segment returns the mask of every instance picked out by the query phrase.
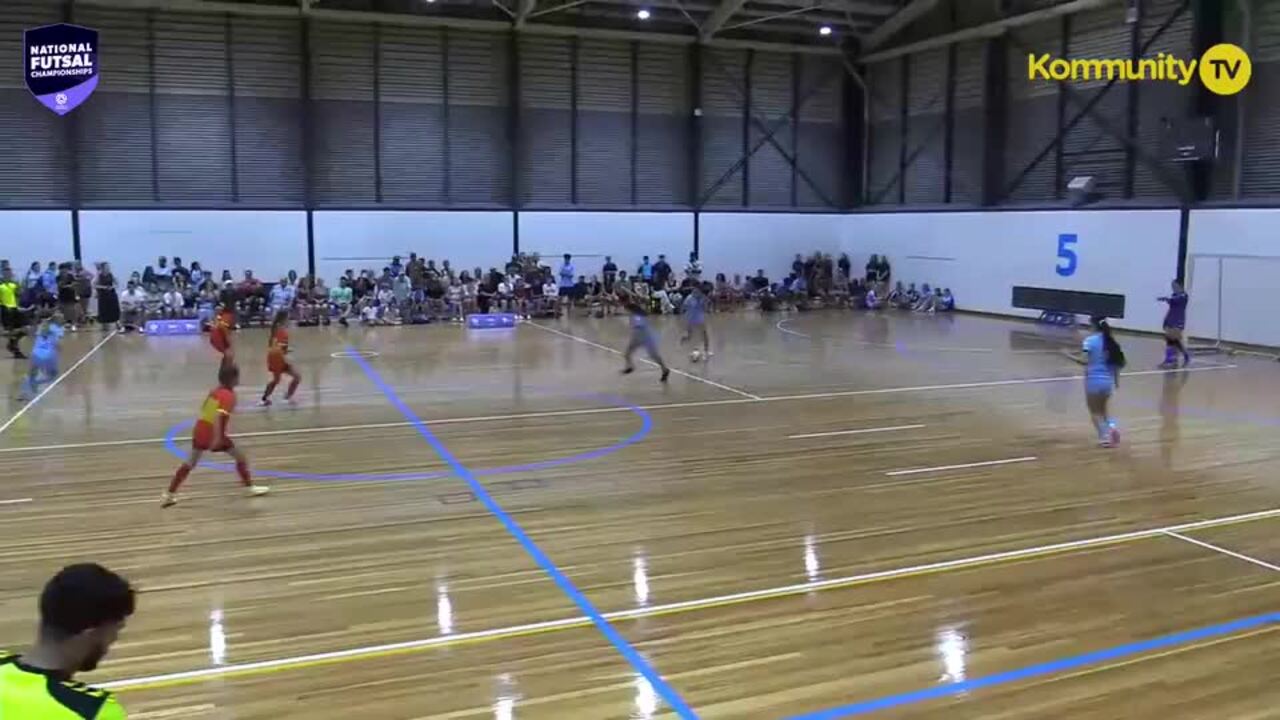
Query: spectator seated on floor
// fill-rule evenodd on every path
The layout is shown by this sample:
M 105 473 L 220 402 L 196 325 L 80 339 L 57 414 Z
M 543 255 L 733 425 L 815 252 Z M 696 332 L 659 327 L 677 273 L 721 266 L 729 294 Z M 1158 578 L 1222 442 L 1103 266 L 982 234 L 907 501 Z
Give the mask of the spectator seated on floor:
M 837 270 L 836 274 L 832 281 L 831 289 L 828 296 L 834 305 L 841 306 L 848 304 L 851 294 L 851 286 L 849 279 L 842 270 Z
M 212 279 L 206 279 L 202 285 L 196 300 L 196 315 L 204 329 L 212 322 L 218 302 L 218 294 L 216 285 Z
M 236 296 L 238 321 L 241 326 L 247 326 L 256 322 L 265 322 L 266 310 L 267 305 L 266 301 L 270 288 L 264 288 L 262 283 L 256 278 L 251 270 L 245 270 L 243 279 L 236 287 Z
M 876 292 L 874 287 L 875 283 L 867 285 L 864 301 L 865 308 L 869 310 L 881 310 L 884 304 Z
M 122 316 L 122 326 L 126 331 L 143 330 L 145 326 L 147 304 L 149 300 L 147 292 L 136 282 L 130 279 L 125 290 L 120 297 L 120 301 Z
M 177 319 L 185 316 L 185 300 L 180 289 L 171 284 L 170 287 L 162 293 L 162 300 L 160 310 L 161 317 L 168 319 Z
M 907 292 L 901 281 L 898 281 L 893 289 L 883 299 L 886 304 L 890 307 L 899 307 L 906 302 Z M 877 284 L 874 280 L 867 283 L 868 287 L 878 289 Z
M 868 293 L 868 288 L 865 282 L 860 279 L 854 279 L 850 284 L 849 305 L 855 309 L 862 309 L 866 307 L 866 300 Z
M 950 289 L 948 288 L 944 288 L 937 304 L 937 310 L 941 312 L 951 312 L 955 310 L 955 300 Z
M 935 294 L 929 283 L 923 284 L 919 299 L 915 303 L 912 308 L 913 311 L 929 313 L 935 311 Z
M 757 300 L 761 312 L 773 312 L 779 309 L 780 305 L 778 295 L 780 288 L 777 286 L 766 286 L 765 288 L 756 292 L 754 296 Z

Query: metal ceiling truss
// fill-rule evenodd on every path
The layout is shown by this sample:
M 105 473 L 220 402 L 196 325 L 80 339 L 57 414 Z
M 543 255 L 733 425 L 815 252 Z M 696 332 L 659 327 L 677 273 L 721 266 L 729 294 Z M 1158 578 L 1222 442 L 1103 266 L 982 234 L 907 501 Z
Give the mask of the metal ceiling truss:
M 882 51 L 862 54 L 857 58 L 860 63 L 878 62 L 962 42 L 988 39 L 1000 36 L 1015 28 L 1044 22 L 1056 18 L 1115 5 L 1116 0 L 1072 0 L 1072 1 L 1035 11 L 1008 17 L 998 21 L 929 38 L 921 41 L 893 47 Z M 969 3 L 977 0 L 962 0 Z
M 795 156 L 784 149 L 774 136 L 783 128 L 797 121 L 796 115 L 812 97 L 842 75 L 839 69 L 834 69 L 796 101 L 792 103 L 792 109 L 775 121 L 772 127 L 749 108 L 747 87 L 737 82 L 722 65 L 709 55 L 703 55 L 703 61 L 708 62 L 727 82 L 743 102 L 744 110 L 750 125 L 754 126 L 764 135 L 749 149 L 703 193 L 694 209 L 701 209 L 720 188 L 736 173 L 742 170 L 750 159 L 767 143 L 790 165 L 792 169 L 828 207 L 839 208 L 838 204 L 801 168 Z
M 1098 127 L 1118 140 L 1144 164 L 1150 167 L 1161 180 L 1182 199 L 1190 200 L 1190 188 L 1164 164 L 1150 154 L 1135 138 L 1113 126 L 1109 119 L 1095 108 L 1120 80 L 1118 75 L 1110 79 L 1087 100 L 1061 80 L 1057 84 L 1065 98 L 1079 108 L 1077 113 L 1066 123 L 1060 127 L 1054 137 L 1033 159 L 1004 190 L 1001 200 L 1008 198 L 1037 166 L 1063 143 L 1066 135 L 1084 119 L 1090 117 Z M 1190 0 L 1183 0 L 1137 50 L 1136 57 L 1145 56 L 1148 51 L 1177 19 L 1190 8 Z M 1010 34 L 1009 41 L 1025 52 L 1026 48 L 1020 44 L 1014 36 Z
M 210 0 L 76 0 L 76 6 L 118 9 L 157 10 L 179 13 L 207 14 L 214 13 L 245 17 L 304 18 L 340 23 L 371 23 L 398 26 L 421 27 L 445 27 L 502 33 L 511 31 L 525 7 L 525 1 L 514 11 L 501 5 L 512 17 L 511 21 L 436 15 L 339 10 L 314 7 L 313 0 L 300 0 L 297 6 L 271 5 Z M 690 45 L 703 41 L 700 35 L 527 22 L 533 16 L 565 9 L 560 6 L 541 10 L 531 9 L 519 31 L 526 34 L 565 37 L 586 37 L 683 45 Z M 838 56 L 841 50 L 833 44 L 801 44 L 715 37 L 705 43 L 716 47 Z M 66 0 L 42 0 L 50 5 L 64 5 Z

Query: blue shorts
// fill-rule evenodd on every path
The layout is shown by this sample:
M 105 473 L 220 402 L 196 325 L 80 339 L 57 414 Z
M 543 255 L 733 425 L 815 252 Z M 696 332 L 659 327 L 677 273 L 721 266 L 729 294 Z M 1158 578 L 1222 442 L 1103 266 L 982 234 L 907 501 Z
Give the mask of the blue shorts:
M 1089 395 L 1099 395 L 1110 396 L 1114 389 L 1114 383 L 1111 378 L 1091 377 L 1086 377 L 1085 384 L 1086 393 Z
M 57 355 L 49 356 L 32 355 L 30 363 L 30 368 L 32 372 L 38 372 L 50 377 L 58 375 L 58 366 L 59 364 Z
M 649 354 L 657 354 L 658 348 L 656 338 L 651 329 L 647 327 L 641 328 L 633 328 L 631 338 L 629 345 L 629 349 L 633 351 L 643 346 Z

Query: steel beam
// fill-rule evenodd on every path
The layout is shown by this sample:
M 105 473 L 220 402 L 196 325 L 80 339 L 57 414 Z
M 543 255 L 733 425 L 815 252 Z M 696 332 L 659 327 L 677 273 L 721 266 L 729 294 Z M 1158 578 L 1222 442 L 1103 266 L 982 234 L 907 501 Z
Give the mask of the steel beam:
M 742 8 L 747 0 L 721 0 L 699 29 L 702 42 L 709 42 L 714 36 L 736 12 Z
M 1003 35 L 1010 29 L 1039 23 L 1052 19 L 1085 11 L 1103 8 L 1114 4 L 1115 0 L 1073 0 L 1064 4 L 1013 16 L 994 22 L 869 54 L 858 58 L 859 62 L 864 63 L 876 62 L 938 48 L 951 44 L 975 40 L 989 39 Z
M 772 127 L 752 114 L 749 119 L 764 135 L 705 191 L 695 205 L 695 211 L 701 209 L 730 178 L 747 164 L 750 158 L 766 144 L 771 144 L 778 153 L 790 164 L 794 171 L 827 206 L 835 208 L 839 206 L 827 194 L 799 165 L 795 157 L 781 146 L 774 137 L 780 130 L 790 122 L 796 122 L 795 118 L 790 111 L 773 122 Z M 838 77 L 838 73 L 827 77 L 809 89 L 800 102 L 794 104 L 794 109 L 803 108 L 810 98 Z M 735 82 L 730 84 L 745 101 L 746 91 Z M 713 61 L 720 73 L 728 77 L 727 73 Z
M 1092 116 L 1105 131 L 1109 126 L 1106 120 L 1094 112 L 1095 107 L 1119 81 L 1119 75 L 1111 79 L 1098 90 L 1086 101 L 1081 100 L 1063 83 L 1059 83 L 1060 88 L 1066 90 L 1068 99 L 1076 102 L 1082 107 L 1079 111 L 1018 175 L 1010 185 L 1006 188 L 998 199 L 1002 200 L 1014 191 L 1037 165 L 1062 142 L 1066 135 L 1087 116 Z M 1187 11 L 1191 0 L 1183 0 L 1180 4 L 1162 23 L 1151 36 L 1144 41 L 1140 49 L 1139 56 L 1145 56 L 1147 52 L 1181 14 Z M 1168 183 L 1166 168 L 1156 162 L 1156 173 Z M 1121 134 L 1112 133 L 1128 145 L 1134 144 L 1133 139 Z M 1148 155 L 1136 145 L 1141 153 L 1140 157 L 1145 160 Z M 1182 188 L 1174 188 L 1181 196 Z M 1012 35 L 1005 38 L 1012 40 Z
M 518 8 L 514 20 L 515 27 L 518 29 L 523 29 L 528 19 L 536 8 L 537 0 L 519 0 Z
M 899 10 L 861 39 L 861 47 L 864 52 L 869 52 L 882 45 L 893 36 L 932 10 L 937 6 L 939 0 L 912 0 L 909 4 Z
M 331 22 L 375 23 L 411 27 L 448 27 L 501 33 L 511 29 L 511 23 L 504 21 L 436 16 L 323 9 L 312 9 L 305 12 L 299 7 L 193 0 L 77 0 L 78 6 L 120 9 L 155 9 L 167 11 L 206 14 L 226 14 L 249 17 L 297 18 L 304 13 L 309 18 Z M 699 43 L 700 37 L 690 34 L 620 30 L 535 23 L 529 23 L 522 30 L 523 34 L 565 37 L 582 37 L 686 45 Z M 705 43 L 715 47 L 826 55 L 839 55 L 839 49 L 828 45 L 803 44 L 722 39 L 717 38 Z M 48 4 L 58 4 L 59 0 L 41 0 Z

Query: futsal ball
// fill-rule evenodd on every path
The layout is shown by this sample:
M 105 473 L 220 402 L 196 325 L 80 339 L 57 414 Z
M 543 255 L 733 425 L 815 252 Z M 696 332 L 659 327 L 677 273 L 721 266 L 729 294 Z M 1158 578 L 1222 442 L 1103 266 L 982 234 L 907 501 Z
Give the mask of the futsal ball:
M 701 351 L 695 350 L 690 353 L 690 360 L 693 362 L 698 362 L 702 359 L 702 355 Z

